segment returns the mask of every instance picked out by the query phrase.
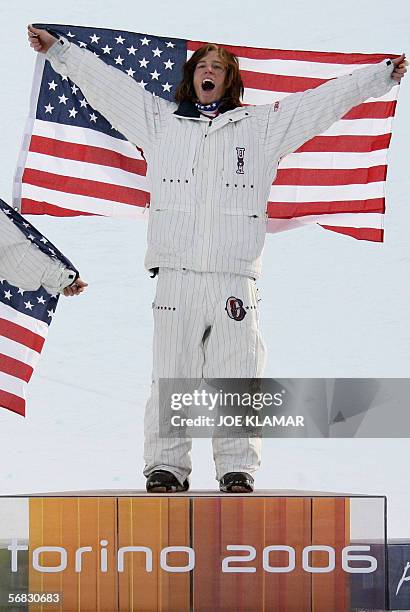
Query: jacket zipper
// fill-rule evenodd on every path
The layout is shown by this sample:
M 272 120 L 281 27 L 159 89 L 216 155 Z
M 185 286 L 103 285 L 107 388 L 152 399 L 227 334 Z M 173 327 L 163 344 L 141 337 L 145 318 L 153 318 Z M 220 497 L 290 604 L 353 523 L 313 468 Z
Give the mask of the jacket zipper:
M 193 177 L 194 175 L 195 177 L 195 171 L 197 163 L 197 159 L 198 157 L 199 156 L 195 155 L 193 163 L 193 167 L 191 169 Z M 208 129 L 212 124 L 212 120 L 209 120 L 208 125 Z M 208 131 L 206 131 L 206 132 L 203 137 L 203 138 L 207 138 L 208 134 Z

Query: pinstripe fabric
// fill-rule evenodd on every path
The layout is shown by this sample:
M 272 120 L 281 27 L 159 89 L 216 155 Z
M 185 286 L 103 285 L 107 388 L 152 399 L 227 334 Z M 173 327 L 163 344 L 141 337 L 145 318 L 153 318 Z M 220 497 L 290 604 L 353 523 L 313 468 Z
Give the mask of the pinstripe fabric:
M 181 438 L 160 439 L 158 422 L 159 404 L 158 379 L 163 378 L 258 377 L 262 375 L 265 350 L 258 329 L 257 309 L 250 309 L 242 321 L 230 320 L 224 309 L 227 298 L 233 295 L 245 303 L 255 301 L 253 278 L 259 277 L 267 223 L 266 208 L 279 161 L 314 136 L 326 130 L 349 110 L 369 98 L 385 95 L 395 83 L 391 78 L 393 64 L 387 60 L 332 80 L 314 89 L 289 96 L 273 104 L 239 107 L 214 118 L 175 115 L 177 105 L 152 96 L 124 73 L 108 66 L 90 52 L 62 39 L 46 53 L 55 71 L 67 76 L 78 85 L 88 102 L 133 144 L 143 148 L 148 170 L 151 199 L 148 233 L 148 246 L 145 262 L 147 269 L 160 268 L 154 311 L 154 348 L 152 392 L 145 412 L 145 476 L 155 469 L 169 469 L 182 483 L 191 470 L 191 440 Z M 260 439 L 213 440 L 217 479 L 229 471 L 255 472 L 260 462 Z M 205 344 L 203 338 L 206 328 L 212 329 Z
M 257 278 L 261 270 L 261 258 L 267 227 L 266 209 L 279 161 L 317 134 L 322 133 L 354 106 L 371 97 L 379 97 L 388 92 L 395 83 L 391 76 L 393 65 L 389 59 L 331 80 L 313 89 L 290 95 L 274 104 L 240 107 L 224 113 L 212 120 L 207 117 L 185 117 L 174 115 L 177 105 L 151 95 L 125 73 L 106 64 L 89 51 L 62 39 L 51 47 L 46 56 L 56 71 L 67 76 L 78 85 L 89 103 L 133 144 L 143 148 L 147 164 L 147 177 L 151 194 L 147 252 L 145 262 L 147 269 L 158 267 L 183 268 L 206 272 L 229 272 Z M 238 148 L 244 151 L 243 172 L 238 166 Z
M 290 95 L 280 101 L 277 120 L 270 119 L 275 113 L 275 105 L 270 105 L 269 111 L 266 143 L 267 151 L 274 155 L 276 151 L 280 150 L 280 157 L 283 157 L 299 148 L 305 142 L 323 132 L 351 109 L 368 98 L 381 96 L 388 92 L 396 83 L 390 76 L 394 66 L 390 60 L 386 60 L 378 64 L 357 70 L 352 73 L 330 80 L 318 87 Z
M 158 382 L 160 378 L 250 378 L 262 376 L 265 360 L 265 347 L 259 333 L 256 287 L 254 281 L 243 276 L 226 273 L 200 273 L 188 270 L 184 271 L 161 268 L 159 274 L 155 300 L 153 304 L 154 327 L 153 379 L 150 399 L 147 403 L 144 422 L 145 436 L 145 476 L 155 469 L 168 469 L 183 483 L 191 471 L 191 440 L 186 438 L 163 438 L 159 436 L 159 393 Z M 230 471 L 245 471 L 252 474 L 259 467 L 261 440 L 254 438 L 213 438 L 213 447 L 217 480 Z M 232 296 L 242 299 L 247 313 L 242 321 L 236 321 L 229 317 L 225 309 L 227 299 Z M 204 342 L 204 334 L 210 327 L 210 331 Z
M 68 77 L 80 87 L 90 105 L 100 112 L 119 131 L 131 142 L 144 149 L 144 154 L 148 160 L 154 142 L 161 129 L 161 123 L 167 110 L 174 105 L 166 101 L 151 95 L 146 92 L 124 73 L 106 64 L 97 58 L 92 52 L 82 49 L 61 37 L 62 44 L 58 41 L 48 50 L 46 57 L 57 72 Z
M 73 281 L 68 276 L 72 273 L 60 263 L 54 261 L 42 252 L 34 245 L 24 235 L 13 223 L 1 209 L 0 212 L 0 277 L 6 280 L 10 284 L 29 291 L 35 291 L 42 285 L 51 295 L 60 292 Z

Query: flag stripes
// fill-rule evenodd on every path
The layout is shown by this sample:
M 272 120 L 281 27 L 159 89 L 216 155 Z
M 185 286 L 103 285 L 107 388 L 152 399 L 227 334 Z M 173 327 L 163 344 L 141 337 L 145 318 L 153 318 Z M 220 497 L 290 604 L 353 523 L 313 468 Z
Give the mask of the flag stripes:
M 25 400 L 17 395 L 1 389 L 2 382 L 2 378 L 0 374 L 0 406 L 6 407 L 13 412 L 18 413 L 16 414 L 24 415 L 25 411 Z
M 16 257 L 18 270 L 31 271 L 28 275 L 16 276 L 16 272 L 11 272 L 9 259 L 5 258 L 1 260 L 2 279 L 0 277 L 0 407 L 5 408 L 24 416 L 26 400 L 26 388 L 36 366 L 45 342 L 50 324 L 53 318 L 58 301 L 58 294 L 52 295 L 42 286 L 35 290 L 26 289 L 39 285 L 42 279 L 47 277 L 47 265 L 52 258 L 62 268 L 73 270 L 73 278 L 76 270 L 58 249 L 24 218 L 0 199 L 1 235 L 4 240 L 12 234 L 13 240 L 7 243 L 8 256 L 13 253 L 14 241 L 27 247 L 25 258 Z M 13 282 L 24 282 L 23 288 L 12 285 L 7 281 L 8 273 L 13 277 Z M 37 254 L 39 250 L 43 254 L 40 259 L 31 260 L 32 250 Z M 54 286 L 45 283 L 50 292 Z M 29 278 L 32 272 L 34 278 Z

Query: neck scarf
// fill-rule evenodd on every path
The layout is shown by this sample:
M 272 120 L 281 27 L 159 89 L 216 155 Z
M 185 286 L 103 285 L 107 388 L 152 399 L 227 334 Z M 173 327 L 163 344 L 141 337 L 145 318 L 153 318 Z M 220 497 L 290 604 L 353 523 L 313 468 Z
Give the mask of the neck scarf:
M 204 105 L 198 102 L 195 103 L 196 108 L 203 114 L 207 115 L 208 116 L 215 116 L 219 113 L 218 109 L 221 101 L 219 100 L 213 102 L 209 104 Z

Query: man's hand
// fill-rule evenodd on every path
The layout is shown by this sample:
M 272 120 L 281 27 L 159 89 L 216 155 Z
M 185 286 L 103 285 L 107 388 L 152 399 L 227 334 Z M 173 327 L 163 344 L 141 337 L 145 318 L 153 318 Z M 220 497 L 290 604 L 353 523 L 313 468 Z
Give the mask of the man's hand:
M 63 292 L 66 297 L 70 296 L 77 295 L 83 292 L 88 285 L 88 283 L 84 282 L 80 277 L 70 285 L 69 286 L 65 288 Z
M 46 53 L 51 46 L 55 43 L 57 39 L 46 31 L 47 30 L 34 28 L 32 25 L 28 25 L 28 39 L 31 47 L 37 52 Z
M 405 54 L 402 54 L 399 58 L 393 59 L 392 62 L 393 63 L 395 67 L 391 75 L 391 77 L 399 83 L 407 71 L 406 66 L 408 65 L 408 61 L 405 58 Z

